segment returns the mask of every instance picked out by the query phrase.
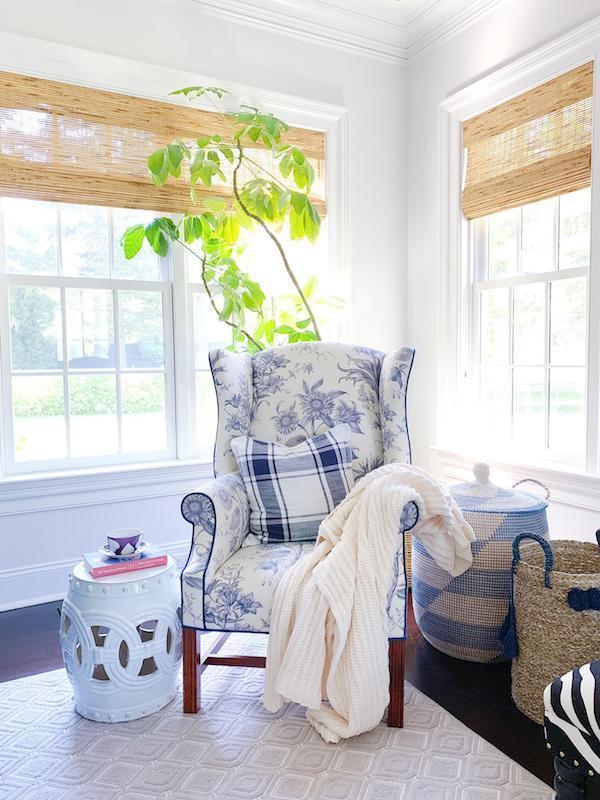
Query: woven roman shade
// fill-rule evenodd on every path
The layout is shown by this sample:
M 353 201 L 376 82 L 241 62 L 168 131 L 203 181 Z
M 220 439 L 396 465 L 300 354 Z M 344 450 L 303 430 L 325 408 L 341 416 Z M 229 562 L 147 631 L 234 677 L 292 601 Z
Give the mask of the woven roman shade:
M 194 211 L 185 175 L 159 188 L 150 183 L 146 163 L 148 155 L 177 138 L 190 142 L 202 135 L 220 133 L 227 142 L 232 139 L 228 121 L 218 113 L 172 103 L 153 100 L 0 71 L 0 195 L 64 202 L 128 208 L 150 209 L 163 212 Z M 286 142 L 300 146 L 315 166 L 314 202 L 323 211 L 325 137 L 322 132 L 292 128 L 285 135 Z M 231 184 L 217 182 L 209 191 L 197 184 L 199 201 L 204 193 L 231 197 Z M 256 161 L 271 166 L 269 151 L 256 149 L 253 156 Z
M 466 173 L 462 199 L 463 212 L 468 220 L 586 187 L 591 184 L 591 168 L 593 93 L 593 62 L 589 62 L 468 120 L 463 123 L 463 143 L 466 153 Z

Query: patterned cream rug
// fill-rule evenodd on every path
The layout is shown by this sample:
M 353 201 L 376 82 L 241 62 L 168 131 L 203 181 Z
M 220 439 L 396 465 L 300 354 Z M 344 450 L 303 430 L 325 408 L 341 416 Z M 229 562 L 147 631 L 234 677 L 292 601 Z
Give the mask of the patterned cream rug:
M 337 745 L 325 744 L 304 718 L 303 710 L 291 704 L 272 716 L 261 705 L 262 670 L 208 668 L 203 674 L 203 712 L 195 717 L 181 714 L 181 697 L 160 712 L 138 721 L 111 725 L 86 721 L 72 710 L 70 686 L 63 670 L 0 684 L 0 800 L 248 800 L 253 797 L 268 800 L 454 800 L 552 800 L 553 791 L 414 688 L 407 685 L 405 729 L 389 730 L 384 724 L 366 734 Z M 227 646 L 237 652 L 256 651 L 264 636 L 241 636 Z

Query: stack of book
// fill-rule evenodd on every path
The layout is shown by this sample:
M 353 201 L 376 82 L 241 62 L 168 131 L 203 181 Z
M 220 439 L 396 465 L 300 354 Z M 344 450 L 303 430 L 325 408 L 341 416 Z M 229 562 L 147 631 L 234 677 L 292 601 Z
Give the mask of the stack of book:
M 93 578 L 101 578 L 139 570 L 161 567 L 167 564 L 168 556 L 157 549 L 152 547 L 148 547 L 139 554 L 130 559 L 116 558 L 111 558 L 109 554 L 105 554 L 101 551 L 83 554 L 83 558 L 86 569 Z

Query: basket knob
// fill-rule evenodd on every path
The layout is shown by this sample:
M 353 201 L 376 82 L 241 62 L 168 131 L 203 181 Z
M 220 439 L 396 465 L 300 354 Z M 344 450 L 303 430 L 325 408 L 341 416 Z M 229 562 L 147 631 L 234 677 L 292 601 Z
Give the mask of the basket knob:
M 490 470 L 489 465 L 485 463 L 476 463 L 473 468 L 473 473 L 477 481 L 482 484 L 489 482 L 489 478 Z

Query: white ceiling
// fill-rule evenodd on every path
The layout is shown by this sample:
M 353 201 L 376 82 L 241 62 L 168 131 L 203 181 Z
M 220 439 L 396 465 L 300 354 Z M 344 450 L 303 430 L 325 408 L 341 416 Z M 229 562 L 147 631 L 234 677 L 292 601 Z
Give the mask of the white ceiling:
M 264 27 L 294 36 L 396 63 L 407 63 L 474 23 L 506 0 L 185 0 L 196 5 L 208 13 L 253 26 Z

